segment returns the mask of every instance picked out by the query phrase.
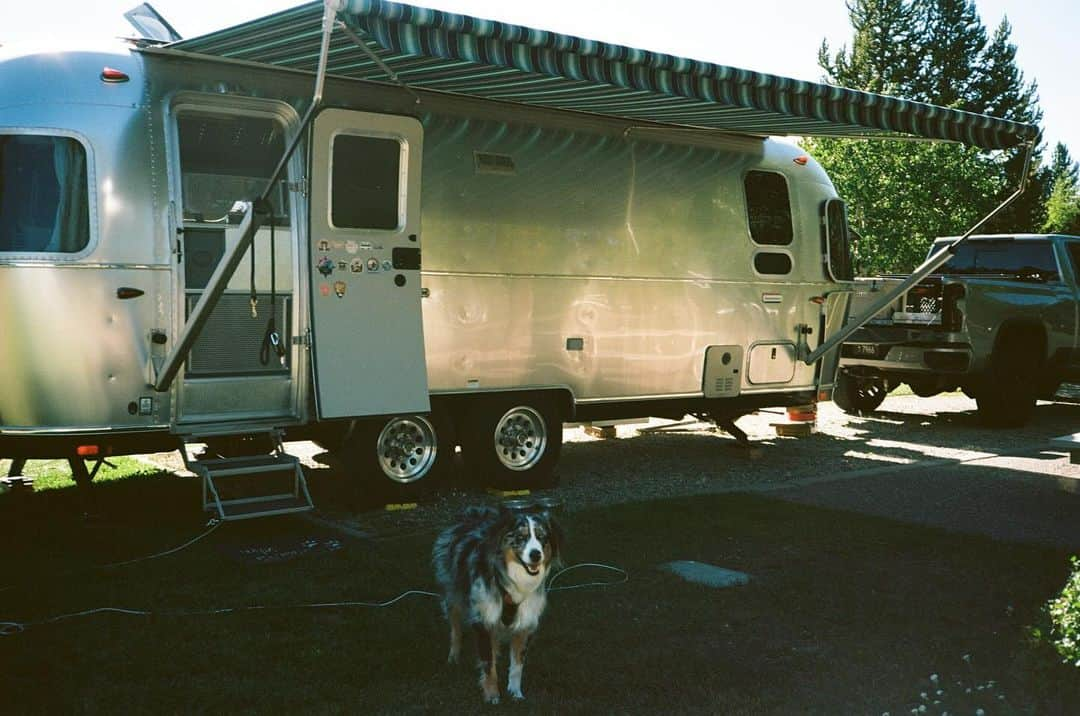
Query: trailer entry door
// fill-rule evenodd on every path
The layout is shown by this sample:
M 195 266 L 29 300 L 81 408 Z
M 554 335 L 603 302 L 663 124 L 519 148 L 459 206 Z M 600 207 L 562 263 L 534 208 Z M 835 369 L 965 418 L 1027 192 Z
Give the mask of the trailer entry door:
M 331 109 L 317 115 L 312 148 L 310 257 L 313 366 L 318 417 L 331 418 L 428 411 L 429 406 L 421 311 L 420 260 L 420 182 L 422 127 L 413 118 Z

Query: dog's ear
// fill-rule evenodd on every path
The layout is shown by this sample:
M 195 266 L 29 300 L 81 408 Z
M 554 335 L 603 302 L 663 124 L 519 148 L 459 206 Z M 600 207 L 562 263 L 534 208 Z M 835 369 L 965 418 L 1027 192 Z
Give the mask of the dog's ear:
M 499 516 L 498 512 L 495 508 L 484 505 L 482 506 L 470 506 L 465 509 L 460 519 L 461 523 L 471 528 L 483 523 L 497 520 Z
M 561 526 L 549 512 L 546 511 L 540 514 L 540 518 L 546 526 L 548 534 L 548 539 L 552 552 L 551 563 L 556 564 L 561 563 L 563 546 L 565 541 L 565 536 Z
M 513 529 L 517 519 L 517 514 L 505 506 L 501 505 L 497 508 L 497 513 L 493 525 L 494 532 L 501 538 Z

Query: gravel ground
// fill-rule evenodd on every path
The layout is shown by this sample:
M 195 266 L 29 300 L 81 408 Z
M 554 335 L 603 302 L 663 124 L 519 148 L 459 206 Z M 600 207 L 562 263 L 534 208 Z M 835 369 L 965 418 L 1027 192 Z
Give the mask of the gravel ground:
M 524 498 L 553 497 L 563 510 L 570 512 L 609 504 L 734 491 L 775 491 L 778 495 L 786 488 L 912 472 L 913 476 L 945 466 L 974 463 L 999 467 L 999 476 L 1043 476 L 1055 480 L 1063 491 L 1080 492 L 1080 465 L 1071 465 L 1065 453 L 1048 449 L 1049 438 L 1080 431 L 1080 406 L 1066 403 L 1041 403 L 1028 427 L 998 431 L 981 426 L 976 418 L 974 401 L 958 393 L 929 398 L 890 396 L 876 412 L 863 416 L 846 415 L 831 403 L 821 404 L 814 434 L 804 437 L 778 437 L 774 424 L 788 422 L 782 410 L 764 411 L 741 418 L 737 425 L 749 434 L 753 447 L 741 448 L 733 438 L 705 423 L 653 420 L 643 424 L 618 426 L 616 439 L 598 439 L 585 434 L 581 428 L 566 428 L 562 455 L 558 468 L 560 487 Z M 387 538 L 429 530 L 447 522 L 467 504 L 499 501 L 498 495 L 455 490 L 428 498 L 415 509 L 394 512 L 375 505 L 358 510 L 334 499 L 316 498 L 318 510 L 308 518 L 354 535 Z M 288 443 L 289 451 L 303 459 L 313 484 L 351 478 L 326 465 L 320 449 L 311 443 Z M 170 470 L 183 470 L 177 453 L 144 457 Z

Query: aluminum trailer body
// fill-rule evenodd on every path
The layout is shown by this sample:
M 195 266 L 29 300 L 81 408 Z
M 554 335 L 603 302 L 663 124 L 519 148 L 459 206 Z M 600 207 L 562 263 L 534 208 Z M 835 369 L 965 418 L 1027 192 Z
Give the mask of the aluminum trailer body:
M 273 276 L 270 267 L 270 226 L 261 227 L 255 239 L 256 317 L 252 318 L 250 254 L 245 256 L 171 389 L 154 392 L 154 373 L 237 229 L 230 203 L 248 197 L 299 125 L 295 107 L 310 89 L 304 74 L 133 50 L 122 54 L 68 53 L 18 56 L 0 62 L 0 139 L 5 142 L 5 180 L 37 172 L 40 195 L 6 189 L 5 197 L 24 206 L 19 224 L 57 233 L 85 201 L 83 238 L 66 243 L 14 235 L 0 253 L 0 322 L 5 336 L 0 376 L 0 453 L 63 453 L 97 435 L 115 451 L 145 451 L 186 434 L 237 432 L 269 425 L 295 431 L 339 418 L 428 412 L 428 394 L 460 418 L 477 395 L 507 392 L 550 395 L 561 420 L 679 414 L 693 410 L 734 417 L 756 407 L 812 402 L 833 372 L 797 361 L 797 342 L 832 331 L 843 318 L 847 296 L 831 278 L 822 248 L 822 207 L 837 195 L 821 168 L 793 144 L 748 136 L 704 135 L 633 122 L 431 93 L 419 106 L 395 87 L 354 81 L 329 81 L 323 110 L 292 160 L 275 200 Z M 284 360 L 259 361 L 272 288 Z M 391 218 L 379 217 L 380 186 L 363 185 L 372 172 L 378 181 L 397 180 Z M 85 181 L 85 195 L 66 202 L 48 195 L 50 179 L 66 190 Z M 107 68 L 127 80 L 104 79 Z

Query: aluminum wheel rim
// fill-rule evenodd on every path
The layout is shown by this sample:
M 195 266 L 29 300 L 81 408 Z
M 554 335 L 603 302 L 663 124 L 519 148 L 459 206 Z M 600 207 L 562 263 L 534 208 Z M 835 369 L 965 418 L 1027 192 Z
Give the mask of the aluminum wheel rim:
M 547 433 L 545 422 L 539 412 L 529 406 L 517 406 L 507 411 L 497 424 L 494 435 L 496 455 L 503 466 L 514 471 L 524 471 L 533 468 L 542 458 L 546 451 Z
M 378 461 L 381 469 L 388 478 L 400 484 L 412 483 L 425 477 L 434 463 L 437 455 L 437 441 L 434 428 L 430 421 L 422 416 L 410 416 L 392 419 L 384 426 L 377 441 Z

